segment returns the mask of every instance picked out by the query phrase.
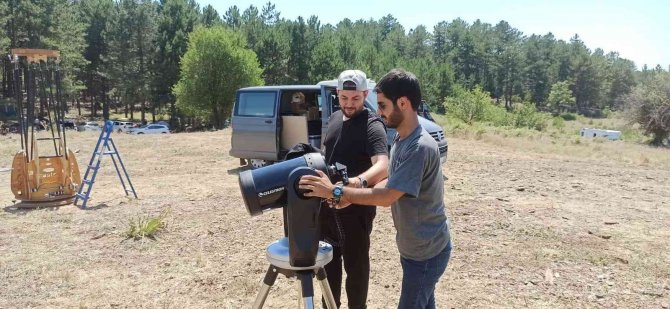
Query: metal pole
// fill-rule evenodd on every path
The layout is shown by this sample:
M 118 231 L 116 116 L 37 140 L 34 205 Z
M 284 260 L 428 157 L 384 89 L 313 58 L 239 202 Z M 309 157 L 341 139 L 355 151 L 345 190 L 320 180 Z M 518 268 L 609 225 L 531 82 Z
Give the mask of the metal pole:
M 312 271 L 301 271 L 297 273 L 301 282 L 302 288 L 302 296 L 303 304 L 305 309 L 313 309 L 314 305 L 313 301 L 314 295 L 312 279 Z
M 17 108 L 19 111 L 19 125 L 21 130 L 19 134 L 21 137 L 21 146 L 23 150 L 27 149 L 24 143 L 24 133 L 25 135 L 24 124 L 25 122 L 23 108 L 22 99 L 23 93 L 22 95 L 20 72 L 20 66 L 18 56 L 13 60 L 14 64 L 14 74 L 13 83 L 14 88 L 13 90 L 15 97 Z
M 317 270 L 316 275 L 317 279 L 320 284 L 323 296 L 327 305 L 328 309 L 338 309 L 331 289 L 327 280 L 325 269 L 322 267 Z
M 252 304 L 252 309 L 261 309 L 265 302 L 269 293 L 270 288 L 274 283 L 277 277 L 278 273 L 278 269 L 274 266 L 270 265 L 267 271 L 260 290 L 257 296 L 253 305 Z
M 55 85 L 56 91 L 56 104 L 59 108 L 59 112 L 61 113 L 61 119 L 64 119 L 65 114 L 64 113 L 64 107 L 61 92 L 61 80 L 60 69 L 57 61 L 55 64 L 55 79 L 56 87 Z M 68 160 L 67 141 L 65 131 L 63 126 L 62 138 L 63 144 L 64 150 L 63 148 L 65 159 Z
M 39 69 L 40 81 L 40 101 L 46 105 L 46 110 L 48 115 L 49 127 L 51 132 L 53 145 L 56 156 L 60 156 L 59 150 L 57 146 L 55 134 L 53 125 L 54 119 L 53 120 L 51 114 L 50 102 L 47 98 L 46 91 L 47 83 L 42 66 L 42 61 L 38 65 Z M 58 115 L 54 115 L 56 119 L 54 120 L 58 121 L 57 116 Z M 54 113 L 56 112 L 54 109 Z M 45 65 L 46 68 L 46 62 Z M 53 100 L 50 101 L 53 102 Z
M 34 119 L 34 105 L 35 101 L 34 94 L 35 85 L 34 74 L 31 63 L 26 63 L 26 76 L 27 82 L 26 80 L 27 106 L 27 110 L 28 126 L 29 124 L 31 129 L 30 136 L 30 141 L 26 137 L 27 142 L 30 146 L 29 160 L 33 159 L 34 152 L 34 148 L 32 144 L 34 140 L 34 132 L 35 128 Z

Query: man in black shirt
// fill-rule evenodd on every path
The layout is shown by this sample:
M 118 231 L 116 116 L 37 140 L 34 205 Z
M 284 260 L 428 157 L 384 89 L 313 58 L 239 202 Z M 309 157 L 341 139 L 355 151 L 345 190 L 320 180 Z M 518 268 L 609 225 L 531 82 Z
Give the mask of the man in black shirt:
M 358 188 L 372 186 L 388 176 L 388 150 L 385 126 L 376 113 L 365 108 L 364 101 L 369 92 L 366 74 L 359 70 L 347 70 L 339 74 L 337 92 L 341 109 L 331 115 L 324 141 L 327 164 L 340 163 L 346 165 L 350 181 L 349 186 Z M 369 258 L 370 236 L 376 211 L 375 207 L 353 205 L 343 209 L 322 208 L 320 217 L 322 238 L 334 246 L 334 256 L 332 261 L 325 266 L 327 277 L 338 307 L 340 303 L 342 279 L 342 263 L 347 274 L 346 287 L 349 308 L 366 308 L 370 266 Z

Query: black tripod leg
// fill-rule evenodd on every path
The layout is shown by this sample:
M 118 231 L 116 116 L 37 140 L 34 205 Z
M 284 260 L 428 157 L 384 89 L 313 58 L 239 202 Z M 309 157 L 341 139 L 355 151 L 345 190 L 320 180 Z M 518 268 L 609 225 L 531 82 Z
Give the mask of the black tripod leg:
M 322 267 L 317 270 L 316 275 L 317 279 L 320 284 L 325 303 L 328 309 L 338 309 L 331 289 L 327 280 L 325 269 Z
M 277 277 L 278 273 L 278 269 L 274 266 L 270 265 L 266 273 L 263 283 L 259 292 L 252 307 L 254 309 L 258 309 L 262 308 L 267 297 L 271 287 L 274 283 Z
M 297 273 L 301 282 L 302 290 L 302 297 L 304 309 L 313 309 L 314 307 L 313 301 L 314 293 L 312 279 L 313 271 L 301 271 Z

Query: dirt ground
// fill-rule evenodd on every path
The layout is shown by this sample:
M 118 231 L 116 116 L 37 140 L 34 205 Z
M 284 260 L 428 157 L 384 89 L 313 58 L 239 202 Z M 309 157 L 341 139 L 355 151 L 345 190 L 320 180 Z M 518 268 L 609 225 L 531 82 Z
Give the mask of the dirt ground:
M 281 210 L 250 218 L 245 209 L 238 188 L 239 161 L 229 156 L 230 129 L 216 132 L 149 136 L 113 135 L 140 197 L 137 201 L 125 197 L 110 161 L 105 161 L 94 188 L 90 208 L 83 210 L 72 206 L 35 210 L 13 209 L 8 172 L 0 172 L 0 308 L 248 308 L 255 297 L 267 266 L 264 248 L 282 235 Z M 670 150 L 656 150 L 640 145 L 624 145 L 642 153 L 652 151 L 666 163 L 575 156 L 567 152 L 537 151 L 499 140 L 451 138 L 448 162 L 442 167 L 445 175 L 445 196 L 454 244 L 451 262 L 435 293 L 440 308 L 530 307 L 535 308 L 613 307 L 626 308 L 670 308 L 670 165 Z M 369 308 L 395 308 L 400 292 L 401 271 L 390 210 L 379 208 L 372 236 L 372 264 L 369 297 Z M 168 208 L 167 227 L 155 240 L 126 240 L 123 235 L 132 219 L 159 214 Z M 296 280 L 279 277 L 268 298 L 265 308 L 295 308 L 299 304 Z M 69 134 L 70 149 L 79 150 L 78 161 L 81 169 L 89 159 L 98 134 L 83 132 Z M 0 136 L 0 168 L 8 167 L 20 143 L 14 137 Z

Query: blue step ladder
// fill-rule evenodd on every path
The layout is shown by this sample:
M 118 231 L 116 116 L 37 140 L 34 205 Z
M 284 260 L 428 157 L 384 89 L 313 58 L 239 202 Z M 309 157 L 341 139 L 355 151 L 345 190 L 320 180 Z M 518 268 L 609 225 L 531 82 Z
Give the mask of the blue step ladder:
M 104 155 L 109 155 L 111 158 L 126 195 L 127 197 L 131 192 L 135 198 L 138 198 L 129 176 L 113 140 L 110 136 L 113 131 L 113 121 L 106 121 L 98 140 L 78 191 L 75 197 L 74 206 L 81 199 L 83 202 L 80 208 L 86 208 L 89 197 Z M 121 173 L 122 169 L 125 180 Z M 126 187 L 126 180 L 128 185 Z

